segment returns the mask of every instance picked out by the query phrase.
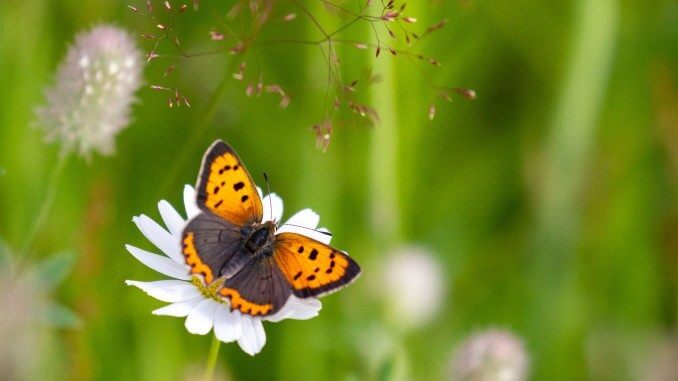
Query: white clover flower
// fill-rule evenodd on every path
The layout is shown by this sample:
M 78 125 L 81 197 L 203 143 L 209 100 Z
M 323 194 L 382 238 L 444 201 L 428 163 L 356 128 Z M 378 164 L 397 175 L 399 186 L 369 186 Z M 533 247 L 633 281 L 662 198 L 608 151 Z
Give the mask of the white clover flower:
M 199 286 L 202 281 L 189 275 L 189 267 L 185 264 L 181 249 L 182 231 L 186 222 L 200 213 L 196 200 L 195 189 L 187 184 L 184 189 L 184 201 L 187 218 L 186 220 L 165 200 L 159 201 L 158 208 L 167 230 L 145 215 L 134 217 L 133 220 L 144 236 L 167 256 L 162 256 L 148 252 L 131 245 L 126 245 L 127 250 L 146 266 L 175 279 L 146 282 L 127 280 L 126 284 L 138 287 L 151 296 L 171 304 L 153 311 L 152 314 L 180 317 L 186 317 L 185 326 L 190 333 L 204 335 L 213 329 L 217 339 L 223 342 L 237 341 L 243 351 L 253 356 L 261 351 L 266 341 L 266 336 L 262 324 L 263 320 L 277 322 L 287 318 L 303 320 L 317 316 L 322 306 L 320 301 L 314 298 L 300 299 L 292 294 L 281 310 L 270 316 L 258 317 L 242 314 L 237 310 L 231 311 L 228 299 L 215 299 L 202 293 Z M 328 245 L 331 237 L 310 229 L 316 229 L 320 217 L 309 209 L 304 209 L 292 216 L 287 223 L 296 226 L 284 225 L 277 229 L 276 234 L 291 232 L 305 235 Z M 274 221 L 278 221 L 282 218 L 283 206 L 282 200 L 275 194 L 270 194 L 262 199 L 264 219 L 269 218 Z
M 440 309 L 444 298 L 445 289 L 442 266 L 433 255 L 424 248 L 413 246 L 405 246 L 397 249 L 391 253 L 382 270 L 383 287 L 378 288 L 384 290 L 389 311 L 389 316 L 393 316 L 397 325 L 403 328 L 416 328 L 428 323 Z
M 6 271 L 0 271 L 0 302 L 4 307 L 4 311 L 0 316 L 0 378 L 7 379 L 28 379 L 31 368 L 37 364 L 36 357 L 31 355 L 35 349 L 39 347 L 39 338 L 34 319 L 36 309 L 41 308 L 38 304 L 42 300 L 36 298 L 34 292 L 35 287 L 22 278 Z
M 644 381 L 663 380 L 678 380 L 678 341 L 675 336 L 668 336 L 652 340 L 648 346 L 646 358 L 641 364 L 641 371 L 642 377 L 637 378 Z
M 527 379 L 529 360 L 522 341 L 508 331 L 497 329 L 491 329 L 473 335 L 466 340 L 458 347 L 452 363 L 452 375 L 451 379 L 465 381 L 521 381 Z
M 74 43 L 69 49 L 65 59 L 58 68 L 54 86 L 45 90 L 47 104 L 36 110 L 39 125 L 45 130 L 47 141 L 61 141 L 67 150 L 76 150 L 81 155 L 86 157 L 95 150 L 103 154 L 111 154 L 114 148 L 114 139 L 118 132 L 129 124 L 131 105 L 135 99 L 134 94 L 141 84 L 142 54 L 137 48 L 132 37 L 124 30 L 113 26 L 101 25 L 78 35 Z

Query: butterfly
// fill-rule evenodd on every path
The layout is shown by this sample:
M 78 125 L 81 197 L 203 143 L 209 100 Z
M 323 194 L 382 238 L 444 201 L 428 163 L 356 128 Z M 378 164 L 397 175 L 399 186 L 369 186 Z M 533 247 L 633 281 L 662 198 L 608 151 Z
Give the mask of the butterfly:
M 182 233 L 182 252 L 191 274 L 199 277 L 210 296 L 228 300 L 231 309 L 253 316 L 265 316 L 274 314 L 282 308 L 291 295 L 303 298 L 318 297 L 334 292 L 352 282 L 361 272 L 360 266 L 347 254 L 328 245 L 306 236 L 290 232 L 276 233 L 278 226 L 276 221 L 263 221 L 263 209 L 261 197 L 250 175 L 233 149 L 223 141 L 217 140 L 208 149 L 204 155 L 197 181 L 196 192 L 197 204 L 202 211 L 187 223 Z

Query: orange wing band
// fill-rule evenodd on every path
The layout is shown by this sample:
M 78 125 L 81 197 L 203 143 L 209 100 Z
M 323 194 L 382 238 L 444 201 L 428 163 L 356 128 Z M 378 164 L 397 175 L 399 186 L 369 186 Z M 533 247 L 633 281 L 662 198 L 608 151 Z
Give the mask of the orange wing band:
M 185 258 L 185 262 L 190 266 L 190 273 L 196 275 L 201 275 L 204 279 L 206 284 L 211 284 L 213 280 L 213 274 L 211 270 L 207 265 L 203 263 L 198 254 L 194 244 L 194 237 L 193 233 L 188 233 L 183 240 L 183 247 L 182 252 Z
M 245 314 L 248 314 L 254 316 L 261 315 L 265 315 L 269 313 L 272 309 L 272 304 L 268 304 L 262 305 L 251 302 L 243 298 L 237 290 L 230 288 L 223 288 L 218 291 L 221 295 L 229 299 L 231 306 L 231 310 L 236 309 Z

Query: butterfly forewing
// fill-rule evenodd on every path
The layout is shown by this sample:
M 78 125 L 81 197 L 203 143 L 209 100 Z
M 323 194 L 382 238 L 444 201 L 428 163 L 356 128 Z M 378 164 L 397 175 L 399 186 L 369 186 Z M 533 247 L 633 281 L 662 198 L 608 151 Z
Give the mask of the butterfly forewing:
M 358 264 L 346 254 L 330 246 L 305 236 L 293 233 L 281 233 L 276 236 L 273 256 L 280 270 L 292 287 L 292 292 L 299 297 L 310 297 L 321 296 L 333 292 L 350 283 L 360 274 L 361 270 Z
M 204 156 L 197 184 L 197 199 L 198 205 L 201 209 L 215 214 L 234 224 L 242 226 L 249 223 L 261 222 L 263 215 L 263 209 L 261 199 L 249 174 L 233 149 L 221 140 L 217 140 L 207 151 Z

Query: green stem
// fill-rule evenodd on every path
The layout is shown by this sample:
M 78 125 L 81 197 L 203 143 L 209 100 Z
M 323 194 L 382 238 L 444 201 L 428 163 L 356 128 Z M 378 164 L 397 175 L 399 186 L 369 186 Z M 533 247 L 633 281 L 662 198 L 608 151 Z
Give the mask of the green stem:
M 401 164 L 399 160 L 399 139 L 398 110 L 396 101 L 398 96 L 398 82 L 396 78 L 396 59 L 386 54 L 379 57 L 373 56 L 372 63 L 375 72 L 379 73 L 384 80 L 374 85 L 371 91 L 372 104 L 379 114 L 379 119 L 374 128 L 371 139 L 369 157 L 369 184 L 371 203 L 371 217 L 375 242 L 380 247 L 391 248 L 401 243 L 402 237 L 401 214 L 399 199 L 399 174 L 402 170 Z M 390 363 L 383 363 L 376 380 L 392 381 L 408 379 L 406 366 L 407 352 L 402 346 L 398 335 L 398 343 Z M 374 45 L 380 44 L 377 35 L 372 35 Z
M 586 176 L 591 165 L 599 113 L 602 109 L 607 87 L 607 80 L 611 72 L 616 44 L 619 3 L 615 0 L 579 0 L 571 55 L 567 63 L 567 72 L 562 92 L 559 97 L 551 125 L 542 167 L 544 176 L 539 188 L 536 208 L 538 231 L 535 237 L 535 267 L 533 271 L 536 299 L 534 322 L 535 326 L 531 333 L 535 342 L 535 353 L 540 353 L 542 358 L 535 370 L 535 379 L 543 379 L 549 369 L 575 376 L 584 374 L 584 369 L 572 369 L 572 357 L 565 357 L 562 353 L 577 353 L 584 336 L 587 316 L 581 309 L 581 301 L 590 297 L 578 289 L 577 277 L 574 259 L 578 251 L 582 215 L 586 207 L 582 194 L 588 180 Z
M 374 128 L 370 150 L 370 183 L 372 214 L 372 222 L 376 229 L 378 244 L 388 243 L 395 244 L 400 240 L 400 211 L 398 199 L 398 174 L 399 170 L 398 155 L 398 132 L 396 100 L 398 89 L 394 71 L 394 59 L 391 57 L 383 56 L 373 58 L 373 68 L 382 75 L 384 80 L 373 87 L 371 95 L 373 104 L 379 114 L 379 120 Z M 375 44 L 379 43 L 374 36 Z
M 37 216 L 21 247 L 18 258 L 19 261 L 26 261 L 30 255 L 35 243 L 36 236 L 39 233 L 46 221 L 55 199 L 56 191 L 60 179 L 63 173 L 69 155 L 69 151 L 64 149 L 59 154 L 56 164 L 51 173 L 47 183 L 47 193 L 44 198 Z
M 170 172 L 160 189 L 160 198 L 167 194 L 175 184 L 177 179 L 188 159 L 190 155 L 196 148 L 201 141 L 210 125 L 227 88 L 227 86 L 231 80 L 231 75 L 236 65 L 240 61 L 233 59 L 228 66 L 225 75 L 210 96 L 205 107 L 201 117 L 196 125 L 192 128 L 192 132 L 189 136 L 188 140 L 183 146 L 182 150 L 171 167 Z
M 214 336 L 213 336 L 206 364 L 204 376 L 204 381 L 212 381 L 216 365 L 221 342 Z

